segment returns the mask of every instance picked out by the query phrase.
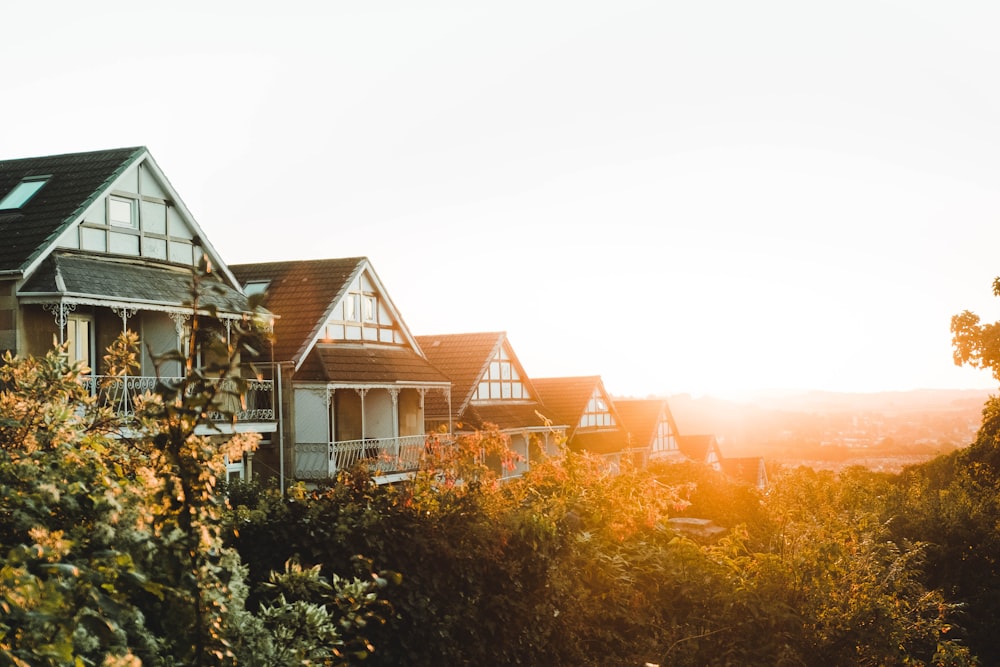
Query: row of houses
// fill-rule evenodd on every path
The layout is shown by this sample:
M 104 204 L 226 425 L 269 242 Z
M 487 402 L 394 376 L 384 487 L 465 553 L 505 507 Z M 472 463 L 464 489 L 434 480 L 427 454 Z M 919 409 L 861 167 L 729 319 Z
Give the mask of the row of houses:
M 137 374 L 121 382 L 116 398 L 119 409 L 128 411 L 132 396 L 154 387 L 158 379 L 182 374 L 179 363 L 160 361 L 157 353 L 177 348 L 190 332 L 192 317 L 211 314 L 226 331 L 251 311 L 250 297 L 259 294 L 274 326 L 270 344 L 254 365 L 263 372 L 251 380 L 234 424 L 219 428 L 260 432 L 262 443 L 252 458 L 230 462 L 231 475 L 311 481 L 327 478 L 365 459 L 381 480 L 390 481 L 416 468 L 430 432 L 451 436 L 495 424 L 510 440 L 516 463 L 505 474 L 518 475 L 540 457 L 556 454 L 561 444 L 604 456 L 612 467 L 628 459 L 639 464 L 656 459 L 702 461 L 719 469 L 725 464 L 714 436 L 681 436 L 665 399 L 612 399 L 598 376 L 530 378 L 504 332 L 413 335 L 370 261 L 363 257 L 227 265 L 145 147 L 136 147 L 0 161 L 0 349 L 23 355 L 45 353 L 55 340 L 67 346 L 69 358 L 92 369 L 86 380 L 95 392 L 102 384 L 101 352 L 125 329 L 138 333 L 143 348 Z M 205 257 L 214 267 L 195 313 L 191 304 L 191 271 Z M 754 460 L 752 482 L 763 485 L 763 464 Z

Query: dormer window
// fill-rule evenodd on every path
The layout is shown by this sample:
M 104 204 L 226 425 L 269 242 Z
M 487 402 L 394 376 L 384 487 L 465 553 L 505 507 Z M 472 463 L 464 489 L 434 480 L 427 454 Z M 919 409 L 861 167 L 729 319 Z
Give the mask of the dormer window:
M 45 184 L 48 180 L 49 176 L 33 177 L 25 178 L 12 189 L 0 202 L 0 210 L 15 210 L 21 208 L 30 201 Z

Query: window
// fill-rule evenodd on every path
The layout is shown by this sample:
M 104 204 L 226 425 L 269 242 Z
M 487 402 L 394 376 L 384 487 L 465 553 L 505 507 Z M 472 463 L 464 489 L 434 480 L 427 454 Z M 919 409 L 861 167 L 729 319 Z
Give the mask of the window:
M 670 426 L 669 422 L 661 416 L 657 424 L 657 431 L 653 445 L 653 451 L 658 452 L 675 451 L 679 449 L 675 438 Z
M 247 296 L 262 294 L 266 292 L 270 282 L 269 280 L 255 280 L 253 281 L 249 281 L 244 287 L 244 291 Z
M 518 373 L 505 347 L 503 346 L 490 363 L 485 374 L 481 379 L 478 388 L 471 399 L 475 401 L 499 400 L 530 400 L 529 394 L 521 381 Z
M 360 315 L 359 302 L 360 296 L 356 294 L 348 294 L 344 301 L 344 320 L 352 322 L 360 320 Z
M 355 282 L 352 288 L 343 298 L 340 305 L 324 326 L 323 340 L 337 340 L 366 341 L 396 344 L 403 344 L 403 338 L 393 319 L 384 307 L 380 307 L 379 296 L 370 286 L 366 289 Z M 245 288 L 249 292 L 249 285 Z
M 25 178 L 12 189 L 0 202 L 0 210 L 8 210 L 19 209 L 29 202 L 33 197 L 45 184 L 49 177 L 33 177 Z
M 589 400 L 579 425 L 581 428 L 590 427 L 610 427 L 615 426 L 615 422 L 605 401 L 599 390 L 595 389 L 594 393 Z
M 111 196 L 108 202 L 108 221 L 111 226 L 126 227 L 138 229 L 138 220 L 135 214 L 135 204 L 134 200 Z
M 77 315 L 72 315 L 67 318 L 66 327 L 66 341 L 68 349 L 68 362 L 73 363 L 80 362 L 93 372 L 93 359 L 92 340 L 93 320 L 89 316 Z

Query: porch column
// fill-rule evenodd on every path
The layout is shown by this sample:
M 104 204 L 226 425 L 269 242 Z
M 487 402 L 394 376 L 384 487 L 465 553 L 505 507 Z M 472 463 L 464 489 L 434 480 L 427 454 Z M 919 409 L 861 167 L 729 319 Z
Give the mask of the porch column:
M 388 388 L 393 408 L 392 415 L 393 424 L 392 422 L 392 436 L 398 439 L 400 436 L 399 421 L 399 388 Z
M 365 410 L 365 397 L 368 391 L 368 388 L 355 388 L 355 390 L 361 398 L 361 439 L 363 442 L 366 438 L 366 427 L 367 429 Z
M 335 414 L 335 402 L 334 397 L 336 389 L 328 386 L 326 390 L 326 396 L 327 418 L 326 423 L 328 435 L 327 439 L 328 451 L 328 476 L 333 476 L 336 471 Z

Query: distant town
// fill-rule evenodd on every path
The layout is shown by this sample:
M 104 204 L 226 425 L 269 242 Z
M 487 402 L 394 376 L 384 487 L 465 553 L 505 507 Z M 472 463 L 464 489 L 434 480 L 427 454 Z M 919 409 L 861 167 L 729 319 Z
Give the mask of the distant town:
M 879 471 L 893 472 L 967 445 L 973 441 L 982 419 L 983 404 L 992 392 L 986 390 L 917 390 L 909 392 L 855 393 L 810 392 L 757 394 L 738 401 L 680 395 L 671 396 L 668 401 L 681 432 L 713 432 L 719 439 L 721 448 L 727 456 L 763 456 L 768 463 L 810 466 L 819 469 L 838 469 L 851 465 L 861 465 Z

